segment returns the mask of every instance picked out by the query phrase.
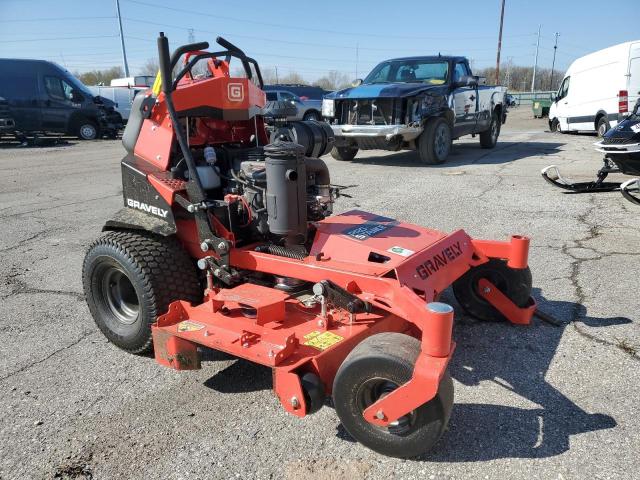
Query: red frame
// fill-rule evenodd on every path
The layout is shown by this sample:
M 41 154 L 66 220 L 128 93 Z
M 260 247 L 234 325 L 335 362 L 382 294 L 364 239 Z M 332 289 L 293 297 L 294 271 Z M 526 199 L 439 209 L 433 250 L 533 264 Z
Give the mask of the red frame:
M 233 288 L 208 291 L 203 303 L 194 306 L 182 301 L 173 303 L 152 328 L 157 362 L 176 369 L 200 368 L 193 356 L 195 346 L 200 345 L 229 353 L 274 368 L 274 390 L 286 411 L 302 417 L 308 412 L 300 382 L 301 373 L 314 372 L 321 378 L 327 394 L 331 394 L 333 379 L 345 356 L 363 339 L 376 333 L 393 331 L 406 333 L 421 340 L 421 351 L 411 380 L 367 409 L 363 416 L 373 424 L 384 426 L 433 398 L 455 347 L 451 339 L 453 314 L 435 315 L 425 306 L 438 298 L 442 291 L 471 268 L 494 258 L 501 258 L 519 268 L 526 268 L 529 241 L 527 237 L 513 236 L 509 242 L 472 240 L 462 229 L 450 235 L 390 219 L 384 219 L 388 228 L 383 234 L 358 241 L 343 232 L 351 228 L 381 218 L 365 212 L 351 211 L 315 223 L 315 236 L 310 255 L 302 261 L 255 251 L 255 245 L 230 249 L 230 264 L 235 268 L 296 278 L 311 282 L 329 280 L 375 306 L 373 313 L 360 313 L 353 316 L 337 307 L 324 319 L 318 307 L 304 309 L 298 300 L 278 290 L 251 284 L 242 284 Z M 528 324 L 536 306 L 532 299 L 526 308 L 519 308 L 492 286 L 481 282 L 481 294 L 514 324 Z M 195 258 L 206 256 L 199 248 L 193 221 L 180 221 L 178 229 L 179 238 Z M 315 332 L 339 336 L 341 341 L 322 350 L 305 344 L 306 337 Z M 362 254 L 372 252 L 389 255 L 387 263 L 362 262 Z M 388 249 L 398 243 L 409 246 L 414 253 L 407 257 L 391 254 Z M 433 270 L 427 278 L 420 278 L 419 267 L 430 262 Z M 183 321 L 195 322 L 199 329 L 179 331 Z

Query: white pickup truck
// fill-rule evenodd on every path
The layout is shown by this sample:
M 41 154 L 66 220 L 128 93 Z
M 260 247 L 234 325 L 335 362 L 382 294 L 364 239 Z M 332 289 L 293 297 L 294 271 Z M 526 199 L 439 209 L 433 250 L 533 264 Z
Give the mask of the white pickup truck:
M 468 134 L 479 134 L 481 148 L 492 148 L 496 145 L 502 124 L 507 120 L 506 87 L 484 85 L 480 78 L 472 75 L 467 58 L 441 55 L 400 58 L 384 61 L 375 67 L 364 80 L 356 80 L 354 87 L 334 92 L 324 97 L 322 107 L 322 115 L 331 125 L 335 135 L 335 146 L 331 152 L 333 157 L 339 160 L 352 160 L 360 149 L 382 149 L 395 151 L 405 149 L 417 150 L 421 161 L 427 164 L 442 164 L 451 152 L 452 140 Z

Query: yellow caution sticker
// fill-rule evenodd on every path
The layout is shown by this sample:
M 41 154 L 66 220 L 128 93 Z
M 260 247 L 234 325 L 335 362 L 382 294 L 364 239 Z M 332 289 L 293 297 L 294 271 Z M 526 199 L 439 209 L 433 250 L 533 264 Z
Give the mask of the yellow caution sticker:
M 178 324 L 178 329 L 177 327 L 178 332 L 190 332 L 202 330 L 206 326 L 204 325 L 190 320 L 186 320 L 179 323 Z
M 307 340 L 304 345 L 313 347 L 319 350 L 323 351 L 332 346 L 338 343 L 343 340 L 343 337 L 331 332 L 327 331 L 325 332 L 313 331 L 303 337 Z

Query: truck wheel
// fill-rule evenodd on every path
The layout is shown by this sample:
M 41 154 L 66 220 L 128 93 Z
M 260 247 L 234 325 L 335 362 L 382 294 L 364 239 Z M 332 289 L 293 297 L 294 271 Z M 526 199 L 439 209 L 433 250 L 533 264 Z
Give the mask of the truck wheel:
M 495 110 L 492 114 L 491 120 L 489 128 L 485 131 L 480 133 L 480 144 L 482 148 L 489 149 L 494 148 L 497 142 L 499 136 L 501 123 Z
M 452 142 L 451 129 L 448 122 L 442 117 L 437 118 L 429 121 L 426 125 L 425 129 L 418 139 L 418 150 L 420 161 L 425 164 L 433 165 L 437 164 L 441 164 L 445 162 L 451 150 Z
M 598 121 L 596 131 L 597 129 L 597 136 L 601 138 L 605 135 L 610 128 L 610 126 L 606 116 L 602 116 Z
M 320 117 L 319 112 L 311 110 L 313 111 L 309 111 L 304 114 L 303 119 L 305 121 L 313 120 L 318 121 L 320 121 Z
M 166 312 L 170 303 L 177 300 L 197 302 L 202 299 L 203 292 L 199 284 L 195 267 L 188 255 L 174 238 L 158 237 L 148 233 L 125 231 L 112 231 L 97 239 L 89 248 L 83 263 L 83 287 L 89 309 L 97 325 L 109 341 L 124 350 L 135 354 L 149 352 L 152 343 L 151 326 L 158 316 Z
M 99 136 L 99 130 L 97 125 L 93 122 L 87 119 L 83 119 L 78 123 L 77 132 L 77 137 L 82 140 L 96 140 Z
M 331 156 L 335 159 L 341 161 L 349 161 L 353 160 L 358 152 L 358 147 L 333 147 L 331 151 Z
M 379 427 L 371 424 L 364 419 L 363 411 L 380 398 L 386 395 L 411 379 L 415 363 L 420 351 L 420 341 L 413 337 L 398 333 L 380 333 L 369 337 L 357 345 L 346 358 L 337 372 L 333 387 L 333 402 L 337 413 L 343 426 L 352 437 L 370 449 L 387 456 L 410 458 L 423 454 L 430 450 L 440 438 L 448 423 L 453 403 L 453 384 L 448 371 L 442 378 L 437 395 L 432 399 L 387 427 Z
M 499 259 L 492 259 L 487 262 L 472 268 L 460 278 L 453 283 L 453 291 L 456 298 L 466 313 L 482 321 L 506 321 L 507 319 L 478 293 L 478 285 L 480 280 L 484 278 L 490 281 L 519 307 L 525 307 L 528 303 L 532 289 L 532 276 L 529 267 L 522 269 L 513 269 L 507 266 L 506 261 Z

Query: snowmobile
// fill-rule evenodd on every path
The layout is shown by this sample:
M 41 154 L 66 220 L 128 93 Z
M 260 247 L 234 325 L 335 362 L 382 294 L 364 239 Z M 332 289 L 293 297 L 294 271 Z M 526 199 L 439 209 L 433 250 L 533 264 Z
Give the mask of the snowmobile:
M 561 175 L 556 165 L 550 165 L 541 170 L 541 174 L 546 181 L 555 186 L 566 190 L 571 193 L 606 192 L 620 190 L 624 198 L 635 204 L 640 205 L 640 178 L 633 178 L 624 182 L 606 182 L 605 180 L 610 173 L 621 173 L 627 175 L 640 176 L 640 98 L 639 98 L 632 113 L 615 127 L 607 132 L 600 141 L 595 144 L 597 151 L 604 153 L 603 166 L 597 173 L 596 181 L 586 182 L 573 182 Z

